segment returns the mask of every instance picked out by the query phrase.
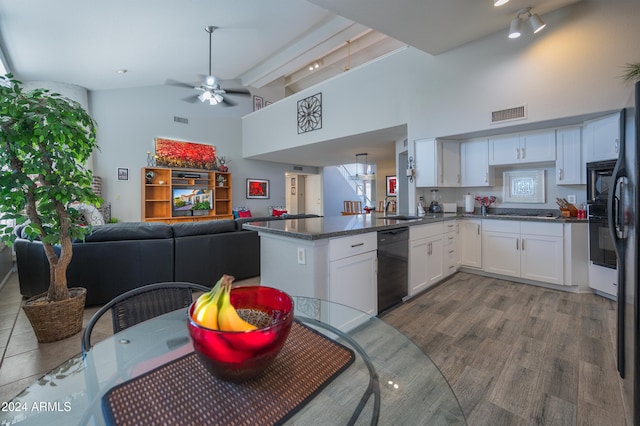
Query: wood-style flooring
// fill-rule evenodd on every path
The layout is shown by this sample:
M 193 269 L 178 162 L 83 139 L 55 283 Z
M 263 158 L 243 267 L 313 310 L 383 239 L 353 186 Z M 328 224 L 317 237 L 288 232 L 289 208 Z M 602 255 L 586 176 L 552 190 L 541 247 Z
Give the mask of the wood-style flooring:
M 381 319 L 400 330 L 417 344 L 441 370 L 456 394 L 469 425 L 597 425 L 608 426 L 625 425 L 619 377 L 615 366 L 615 331 L 616 307 L 614 302 L 593 294 L 576 294 L 465 273 L 458 273 L 444 283 L 381 315 Z

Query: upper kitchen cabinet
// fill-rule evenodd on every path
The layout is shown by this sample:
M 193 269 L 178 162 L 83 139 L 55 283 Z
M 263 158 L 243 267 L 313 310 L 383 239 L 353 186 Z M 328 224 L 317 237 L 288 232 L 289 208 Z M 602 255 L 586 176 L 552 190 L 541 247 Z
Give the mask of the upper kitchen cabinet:
M 586 162 L 609 160 L 617 159 L 619 150 L 620 136 L 620 114 L 616 113 L 605 117 L 589 121 L 584 123 L 585 155 Z
M 489 166 L 528 163 L 555 161 L 556 157 L 555 136 L 555 130 L 545 130 L 541 131 L 535 131 L 489 137 Z
M 461 187 L 489 186 L 493 186 L 492 174 L 489 169 L 489 161 L 488 138 L 474 139 L 465 141 L 460 144 L 461 181 Z
M 556 130 L 556 184 L 560 185 L 586 184 L 586 179 L 584 171 L 585 165 L 582 154 L 581 131 L 581 127 L 569 127 L 565 128 L 560 128 Z
M 416 187 L 459 187 L 461 178 L 460 173 L 460 144 L 456 141 L 450 141 L 432 138 L 432 139 L 415 140 L 416 176 Z

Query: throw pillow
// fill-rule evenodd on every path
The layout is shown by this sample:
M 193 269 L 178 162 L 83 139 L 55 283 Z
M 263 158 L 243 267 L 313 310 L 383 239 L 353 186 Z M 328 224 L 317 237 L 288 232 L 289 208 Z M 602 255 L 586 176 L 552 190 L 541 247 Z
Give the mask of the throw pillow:
M 244 210 L 242 211 L 238 211 L 239 217 L 242 218 L 252 217 L 251 212 L 250 210 Z
M 287 210 L 283 210 L 273 209 L 272 215 L 277 217 L 281 217 L 282 215 L 287 213 Z

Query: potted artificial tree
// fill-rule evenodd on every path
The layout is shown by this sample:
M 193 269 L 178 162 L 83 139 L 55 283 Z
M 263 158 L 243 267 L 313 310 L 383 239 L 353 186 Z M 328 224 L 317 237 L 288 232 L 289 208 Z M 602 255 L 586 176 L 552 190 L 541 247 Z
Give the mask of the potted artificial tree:
M 4 219 L 15 219 L 16 225 L 25 224 L 23 235 L 32 240 L 40 239 L 49 263 L 50 277 L 48 292 L 27 300 L 23 308 L 33 327 L 39 342 L 50 342 L 63 339 L 81 331 L 86 288 L 68 288 L 66 273 L 72 258 L 72 239 L 83 238 L 90 229 L 76 220 L 79 213 L 69 205 L 76 202 L 98 205 L 103 201 L 91 191 L 92 173 L 83 166 L 96 146 L 96 131 L 95 122 L 79 103 L 44 89 L 27 91 L 9 74 L 0 78 L 0 198 L 0 211 Z M 0 224 L 0 239 L 10 244 L 15 240 L 14 226 Z

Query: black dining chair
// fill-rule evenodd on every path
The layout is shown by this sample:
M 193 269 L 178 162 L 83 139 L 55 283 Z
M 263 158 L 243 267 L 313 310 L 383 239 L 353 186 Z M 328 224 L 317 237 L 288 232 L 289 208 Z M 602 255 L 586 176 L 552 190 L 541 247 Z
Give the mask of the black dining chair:
M 189 306 L 193 301 L 193 292 L 207 292 L 212 289 L 202 285 L 184 282 L 165 282 L 146 285 L 130 290 L 116 297 L 100 308 L 90 319 L 84 331 L 82 339 L 82 352 L 84 356 L 91 347 L 91 334 L 97 322 L 107 311 L 111 310 L 112 318 L 113 332 L 116 333 L 127 328 L 160 315 Z

